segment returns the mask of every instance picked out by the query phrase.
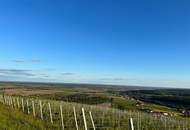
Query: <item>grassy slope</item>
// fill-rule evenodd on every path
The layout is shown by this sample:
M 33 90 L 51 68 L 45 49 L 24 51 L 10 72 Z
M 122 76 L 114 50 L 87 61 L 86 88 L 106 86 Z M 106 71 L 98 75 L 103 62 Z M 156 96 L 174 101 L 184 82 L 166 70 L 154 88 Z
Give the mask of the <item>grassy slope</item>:
M 38 130 L 49 129 L 48 125 L 46 124 L 42 121 L 35 119 L 30 115 L 31 116 L 27 115 L 26 115 L 21 112 L 17 110 L 13 110 L 10 108 L 1 104 L 0 105 L 0 130 L 35 130 L 33 129 Z
M 90 129 L 92 129 L 91 122 L 87 113 L 87 111 L 91 110 L 93 115 L 97 130 L 124 130 L 129 128 L 128 119 L 133 116 L 135 128 L 137 128 L 147 130 L 182 130 L 182 126 L 184 126 L 184 128 L 190 128 L 188 120 L 177 119 L 171 118 L 160 118 L 156 119 L 148 114 L 128 111 L 123 112 L 115 109 L 107 109 L 100 107 L 84 105 L 80 104 L 70 103 L 63 102 L 63 112 L 65 128 L 69 130 L 75 130 L 75 125 L 73 115 L 73 106 L 75 106 L 79 125 L 79 129 L 82 130 L 84 129 L 84 125 L 81 119 L 82 119 L 81 111 L 81 107 L 85 108 L 88 127 Z M 48 114 L 44 115 L 44 118 L 45 122 L 36 119 L 39 119 L 39 111 L 36 111 L 38 116 L 38 118 L 33 118 L 32 115 L 22 114 L 21 110 L 15 109 L 14 110 L 8 107 L 1 104 L 0 105 L 0 130 L 53 130 L 60 129 L 60 121 L 59 116 L 54 113 L 53 113 L 54 121 L 54 125 L 52 126 L 49 122 L 49 118 Z M 60 102 L 51 100 L 53 101 L 49 101 L 54 107 L 53 112 L 57 112 L 59 107 Z M 43 109 L 44 113 L 48 113 L 46 109 L 47 105 L 46 101 L 44 100 L 45 105 Z

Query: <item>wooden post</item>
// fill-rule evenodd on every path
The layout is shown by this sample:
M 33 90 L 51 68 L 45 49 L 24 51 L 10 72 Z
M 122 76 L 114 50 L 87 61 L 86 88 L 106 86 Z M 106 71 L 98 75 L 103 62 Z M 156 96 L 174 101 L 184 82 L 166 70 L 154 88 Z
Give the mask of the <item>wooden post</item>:
M 17 96 L 17 100 L 18 110 L 20 108 L 20 104 L 19 99 Z
M 7 96 L 4 96 L 6 106 L 7 104 L 8 106 Z
M 22 105 L 22 109 L 24 113 L 24 102 L 22 97 L 21 101 Z
M 7 102 L 10 107 L 10 99 L 8 95 L 7 97 Z
M 9 106 L 10 104 L 10 100 L 8 95 L 7 97 L 7 102 Z
M 41 118 L 43 121 L 43 114 L 42 107 L 42 103 L 40 99 L 39 103 L 40 109 Z
M 0 96 L 0 100 L 2 104 L 3 103 L 3 99 L 1 94 Z
M 6 104 L 6 96 L 4 95 L 3 94 L 4 104 Z
M 48 103 L 49 111 L 50 119 L 52 124 L 53 124 L 53 120 L 52 115 L 51 107 L 50 103 Z
M 4 104 L 6 104 L 6 98 L 4 94 L 3 96 Z
M 134 119 L 130 118 L 130 126 L 131 130 L 134 130 L 133 120 Z
M 75 118 L 76 130 L 79 130 L 77 119 L 75 107 L 73 107 L 74 117 Z
M 10 100 L 10 96 L 8 96 L 8 105 L 10 106 L 11 105 Z
M 10 96 L 8 96 L 8 105 L 10 106 L 11 105 L 10 100 Z
M 5 104 L 4 95 L 3 93 L 2 98 L 2 103 Z
M 82 108 L 83 120 L 84 122 L 85 130 L 89 130 L 87 128 L 87 124 L 85 114 L 84 108 Z
M 35 105 L 33 100 L 32 102 L 33 114 L 34 118 L 36 115 L 35 110 L 35 106 L 33 105 Z
M 14 100 L 12 96 L 11 97 L 11 103 L 13 109 L 14 107 Z
M 61 118 L 62 130 L 64 130 L 63 115 L 62 105 L 60 105 L 60 112 Z
M 10 107 L 10 96 L 6 97 L 8 98 L 8 104 Z
M 16 97 L 12 98 L 14 99 L 14 104 L 15 110 L 17 108 L 17 104 Z
M 89 113 L 92 124 L 94 130 L 96 130 L 94 122 L 91 111 Z
M 6 104 L 9 105 L 9 99 L 7 95 L 6 98 Z
M 6 105 L 7 103 L 6 96 L 4 94 L 4 101 Z
M 6 103 L 6 98 L 4 94 L 3 93 L 4 103 L 5 105 Z
M 6 98 L 6 104 L 9 105 L 9 100 L 7 95 Z
M 28 99 L 27 98 L 26 104 L 27 102 L 27 109 L 29 115 L 30 113 L 30 111 Z
M 12 98 L 14 99 L 14 104 L 15 110 L 17 108 L 17 104 L 16 97 Z
M 2 103 L 5 104 L 5 102 L 4 93 L 2 96 Z
M 4 105 L 4 95 L 2 95 L 2 102 Z
M 13 108 L 15 108 L 15 104 L 14 97 L 10 97 L 12 98 L 12 104 Z
M 10 102 L 10 106 L 12 106 L 12 101 L 11 96 L 9 96 Z
M 10 106 L 13 107 L 12 105 L 13 103 L 12 101 L 12 97 L 10 95 Z

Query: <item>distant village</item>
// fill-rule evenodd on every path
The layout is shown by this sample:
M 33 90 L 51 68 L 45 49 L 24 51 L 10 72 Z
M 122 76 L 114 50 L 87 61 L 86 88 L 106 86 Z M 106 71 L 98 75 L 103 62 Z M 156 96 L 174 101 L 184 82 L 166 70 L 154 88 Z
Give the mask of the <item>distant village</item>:
M 137 101 L 136 105 L 137 107 L 141 107 L 141 109 L 140 110 L 147 113 L 150 113 L 155 117 L 170 116 L 174 116 L 172 114 L 167 112 L 155 111 L 148 108 L 144 108 L 144 103 L 142 101 L 138 100 Z M 179 112 L 183 115 L 182 116 L 186 117 L 190 117 L 190 110 L 182 110 Z

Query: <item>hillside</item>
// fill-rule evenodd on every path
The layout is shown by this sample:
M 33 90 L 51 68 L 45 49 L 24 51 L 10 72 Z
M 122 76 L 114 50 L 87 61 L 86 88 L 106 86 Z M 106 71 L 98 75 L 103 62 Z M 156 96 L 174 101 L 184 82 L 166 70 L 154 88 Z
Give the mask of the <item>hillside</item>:
M 0 120 L 1 127 L 0 128 L 3 129 L 23 130 L 54 129 L 61 130 L 62 128 L 59 108 L 61 103 L 63 118 L 64 128 L 70 130 L 76 130 L 76 122 L 79 129 L 80 130 L 84 129 L 84 116 L 81 110 L 84 108 L 85 112 L 85 120 L 89 130 L 93 129 L 92 119 L 89 114 L 90 112 L 92 113 L 93 121 L 97 130 L 122 130 L 130 128 L 129 119 L 132 118 L 133 120 L 135 129 L 140 130 L 138 129 L 153 130 L 174 130 L 189 129 L 190 125 L 189 120 L 184 118 L 166 117 L 158 115 L 153 116 L 147 113 L 140 112 L 136 111 L 123 111 L 116 109 L 107 108 L 98 106 L 87 105 L 74 103 L 54 101 L 55 100 L 42 100 L 29 98 L 25 97 L 21 97 L 5 96 L 4 99 L 4 104 L 1 104 L 0 107 L 1 112 L 0 115 L 2 120 Z M 33 100 L 35 107 L 35 117 L 31 116 L 33 115 L 32 111 L 33 111 L 32 105 L 31 103 Z M 19 104 L 23 104 L 20 106 L 16 106 L 18 105 L 16 101 L 19 101 Z M 51 104 L 51 111 L 49 108 L 48 104 Z M 43 115 L 43 121 L 40 120 L 42 115 Z M 41 108 L 39 102 L 39 101 L 42 102 Z M 52 115 L 49 114 L 50 110 Z M 1 97 L 1 103 L 2 101 L 2 95 Z M 22 112 L 20 111 L 24 111 L 24 115 Z M 50 121 L 52 116 L 52 122 Z M 42 114 L 41 112 L 42 109 Z M 75 110 L 75 115 L 74 113 Z
M 50 130 L 50 128 L 47 123 L 44 122 L 38 119 L 33 118 L 31 115 L 26 115 L 22 113 L 22 112 L 18 110 L 14 110 L 9 107 L 2 104 L 0 104 L 0 130 L 40 130 L 45 129 Z

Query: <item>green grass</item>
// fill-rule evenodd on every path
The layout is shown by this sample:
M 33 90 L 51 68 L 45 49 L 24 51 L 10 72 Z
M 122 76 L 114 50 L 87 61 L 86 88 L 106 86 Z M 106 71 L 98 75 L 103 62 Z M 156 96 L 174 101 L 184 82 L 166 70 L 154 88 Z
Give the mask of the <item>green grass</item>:
M 136 107 L 136 103 L 138 103 L 134 100 L 128 100 L 122 97 L 113 97 L 112 101 L 111 104 L 112 102 L 112 107 L 115 108 L 122 110 L 136 110 L 139 108 Z
M 50 130 L 51 128 L 48 124 L 43 121 L 40 120 L 32 117 L 31 115 L 27 115 L 18 110 L 16 110 L 2 104 L 0 104 L 0 130 Z

